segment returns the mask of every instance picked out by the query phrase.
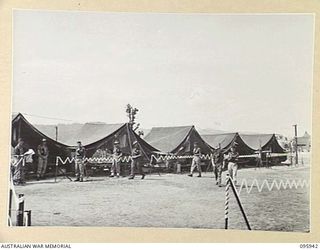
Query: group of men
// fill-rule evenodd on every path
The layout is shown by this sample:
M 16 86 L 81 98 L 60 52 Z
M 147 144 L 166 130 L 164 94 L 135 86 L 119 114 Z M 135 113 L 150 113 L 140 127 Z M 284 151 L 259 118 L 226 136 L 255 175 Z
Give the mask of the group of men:
M 20 137 L 17 144 L 14 149 L 13 154 L 13 159 L 11 171 L 12 176 L 14 184 L 19 185 L 24 184 L 25 182 L 25 172 L 26 162 L 29 162 L 25 159 L 32 157 L 32 155 L 27 154 L 28 150 L 27 146 L 25 144 L 24 140 Z M 44 177 L 46 172 L 49 154 L 49 151 L 47 145 L 46 139 L 42 139 L 42 143 L 38 145 L 37 150 L 38 161 L 37 170 L 37 180 L 39 180 Z M 32 162 L 32 160 L 29 161 Z
M 141 179 L 145 179 L 145 174 L 142 167 L 142 155 L 140 147 L 137 141 L 134 141 L 132 147 L 131 161 L 130 170 L 130 174 L 129 178 L 130 180 L 134 179 L 136 174 L 140 174 L 142 176 Z M 82 146 L 81 141 L 76 142 L 78 145 L 75 154 L 75 173 L 76 177 L 75 181 L 83 182 L 83 178 L 85 174 L 85 170 L 86 152 L 84 147 Z M 119 178 L 121 170 L 121 158 L 123 154 L 121 150 L 120 143 L 117 139 L 113 142 L 112 161 L 110 177 L 115 177 Z
M 236 149 L 237 143 L 234 142 L 230 148 L 226 150 L 221 148 L 221 146 L 217 149 L 215 153 L 212 157 L 211 162 L 214 168 L 214 172 L 217 186 L 221 187 L 221 178 L 223 169 L 227 168 L 230 176 L 233 180 L 236 185 L 237 179 L 238 162 L 239 154 Z M 193 177 L 193 173 L 196 168 L 198 171 L 198 176 L 196 177 L 201 177 L 202 172 L 201 169 L 201 150 L 198 143 L 196 141 L 194 144 L 192 163 L 191 165 L 189 177 Z
M 238 160 L 239 154 L 236 149 L 236 143 L 227 150 L 221 149 L 220 146 L 213 156 L 211 162 L 214 168 L 216 183 L 221 188 L 221 177 L 223 169 L 227 168 L 232 179 L 236 183 L 238 164 Z M 16 163 L 12 173 L 13 179 L 15 184 L 23 184 L 25 181 L 25 163 L 23 157 L 25 157 L 26 150 L 23 139 L 20 138 L 17 145 L 14 149 L 14 156 L 16 160 Z M 143 158 L 140 147 L 137 141 L 134 141 L 132 145 L 132 149 L 130 171 L 129 179 L 134 179 L 136 174 L 142 175 L 141 179 L 145 179 L 145 174 L 143 171 L 142 158 Z M 75 181 L 83 182 L 85 174 L 86 152 L 85 148 L 82 146 L 81 141 L 78 141 L 76 150 L 75 151 L 75 174 L 76 178 Z M 42 139 L 41 143 L 37 148 L 38 163 L 37 172 L 37 181 L 44 177 L 46 172 L 49 154 L 49 152 L 46 139 Z M 110 177 L 120 177 L 121 167 L 121 158 L 123 154 L 121 150 L 120 143 L 117 139 L 113 142 L 112 163 Z M 201 177 L 202 172 L 201 169 L 201 149 L 196 141 L 192 152 L 193 156 L 189 175 L 187 176 L 193 177 L 193 173 L 196 168 L 199 172 L 197 177 Z

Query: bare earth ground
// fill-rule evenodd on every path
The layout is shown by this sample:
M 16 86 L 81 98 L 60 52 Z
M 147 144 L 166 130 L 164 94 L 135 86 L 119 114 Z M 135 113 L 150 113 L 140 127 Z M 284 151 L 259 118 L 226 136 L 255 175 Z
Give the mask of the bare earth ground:
M 148 175 L 145 180 L 140 180 L 139 176 L 134 180 L 129 180 L 125 178 L 91 177 L 84 183 L 74 182 L 61 178 L 55 184 L 53 179 L 36 182 L 29 182 L 24 186 L 16 186 L 16 193 L 25 193 L 26 201 L 26 209 L 32 210 L 32 226 L 106 226 L 184 228 L 203 228 L 224 229 L 225 186 L 220 188 L 216 186 L 213 173 L 208 172 L 201 178 L 191 178 L 186 175 L 165 174 L 161 175 Z M 260 193 L 255 187 L 250 194 L 242 190 L 240 197 L 253 230 L 300 231 L 309 232 L 309 187 L 303 187 L 290 189 L 285 189 L 268 191 L 266 187 Z M 242 169 L 238 171 L 239 185 L 245 177 L 250 185 L 255 177 L 261 183 L 265 178 L 271 182 L 274 178 L 278 180 L 294 179 L 309 180 L 309 164 L 305 162 L 304 166 L 293 167 L 279 166 L 266 169 Z M 230 191 L 229 229 L 247 229 L 234 197 Z M 225 180 L 225 171 L 222 178 Z

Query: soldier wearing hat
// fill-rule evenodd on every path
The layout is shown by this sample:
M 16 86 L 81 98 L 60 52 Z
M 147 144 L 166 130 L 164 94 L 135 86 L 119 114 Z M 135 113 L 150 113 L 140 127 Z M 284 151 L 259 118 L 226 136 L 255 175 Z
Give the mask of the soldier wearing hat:
M 214 154 L 212 159 L 212 163 L 214 167 L 214 171 L 216 183 L 220 188 L 221 186 L 221 179 L 224 162 L 224 152 L 222 148 L 221 150 L 221 146 L 219 143 L 219 147 Z
M 14 149 L 14 160 L 15 164 L 13 170 L 13 181 L 15 185 L 20 185 L 25 183 L 25 170 L 24 159 L 24 154 L 26 151 L 24 141 L 21 137 L 20 139 L 19 137 L 18 142 Z
M 85 168 L 84 164 L 86 152 L 84 147 L 82 146 L 81 141 L 78 141 L 77 144 L 78 144 L 77 147 L 75 154 L 75 168 L 76 180 L 74 181 L 78 181 L 83 182 L 84 172 Z
M 263 167 L 262 156 L 262 150 L 261 145 L 258 150 L 259 151 L 254 152 L 257 153 L 256 162 L 256 169 L 257 167 L 259 168 Z
M 141 162 L 142 156 L 141 152 L 140 147 L 137 141 L 134 141 L 133 144 L 132 154 L 131 167 L 131 173 L 129 179 L 134 179 L 136 171 L 142 176 L 141 179 L 144 179 L 145 177 L 145 175 L 142 168 L 142 164 Z
M 42 143 L 37 147 L 38 161 L 37 176 L 37 180 L 44 177 L 46 170 L 47 166 L 47 162 L 49 154 L 49 151 L 47 145 L 45 137 L 43 140 L 42 138 Z
M 110 177 L 114 177 L 116 174 L 116 177 L 119 177 L 120 175 L 120 158 L 122 155 L 122 153 L 120 147 L 120 142 L 116 139 L 114 142 L 113 154 L 111 155 L 113 156 L 112 161 L 111 173 Z
M 235 185 L 237 182 L 237 178 L 238 162 L 239 154 L 236 148 L 237 144 L 238 143 L 234 143 L 231 147 L 227 157 L 228 161 L 228 171 L 231 178 L 233 179 Z
M 193 172 L 196 167 L 199 173 L 197 177 L 201 177 L 201 150 L 197 142 L 195 142 L 194 145 L 193 153 L 193 157 L 191 166 L 190 173 L 188 176 L 192 177 L 193 176 Z

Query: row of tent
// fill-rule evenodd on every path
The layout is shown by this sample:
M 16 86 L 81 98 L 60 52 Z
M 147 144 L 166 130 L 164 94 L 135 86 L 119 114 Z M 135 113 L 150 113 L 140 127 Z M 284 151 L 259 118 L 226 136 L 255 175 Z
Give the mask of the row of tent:
M 154 127 L 143 139 L 136 134 L 128 123 L 118 124 L 93 123 L 79 124 L 41 125 L 33 125 L 20 113 L 12 117 L 12 148 L 16 145 L 19 138 L 23 138 L 28 148 L 36 149 L 44 137 L 47 141 L 50 154 L 49 162 L 54 162 L 56 156 L 65 157 L 69 157 L 74 149 L 77 141 L 80 140 L 86 148 L 87 156 L 92 157 L 97 150 L 101 149 L 111 152 L 113 147 L 113 143 L 115 139 L 119 140 L 121 149 L 124 154 L 130 155 L 132 151 L 132 142 L 137 141 L 146 160 L 150 160 L 151 155 L 158 154 L 174 154 L 185 155 L 189 154 L 193 151 L 194 143 L 197 142 L 200 147 L 203 154 L 210 154 L 219 147 L 227 150 L 236 143 L 240 155 L 254 155 L 258 150 L 269 151 L 273 153 L 285 153 L 285 150 L 281 147 L 276 138 L 275 134 L 252 134 L 248 135 L 236 133 L 231 133 L 208 135 L 200 135 L 194 126 L 166 127 Z M 57 136 L 56 131 L 58 131 L 58 136 L 57 140 L 53 139 Z
M 98 149 L 106 149 L 110 151 L 112 150 L 114 141 L 116 138 L 120 143 L 121 150 L 125 154 L 130 155 L 132 151 L 132 145 L 134 141 L 137 141 L 146 159 L 150 158 L 151 154 L 157 150 L 136 134 L 131 128 L 128 123 L 120 124 L 114 124 L 92 123 L 82 124 L 58 125 L 58 140 L 55 140 L 56 126 L 50 125 L 33 125 L 20 113 L 17 115 L 13 116 L 12 122 L 11 141 L 14 148 L 17 144 L 20 137 L 24 140 L 26 149 L 30 148 L 35 150 L 42 140 L 42 139 L 46 139 L 49 152 L 49 164 L 55 162 L 56 156 L 60 156 L 62 158 L 70 157 L 75 149 L 76 142 L 80 140 L 86 149 L 86 156 L 91 158 Z
M 197 142 L 203 153 L 207 154 L 219 148 L 227 150 L 236 143 L 238 152 L 242 155 L 250 155 L 255 154 L 258 150 L 267 151 L 274 153 L 285 153 L 285 151 L 277 141 L 275 134 L 250 134 L 228 133 L 218 134 L 200 135 L 197 131 L 194 126 L 185 126 L 181 127 L 160 127 L 152 128 L 149 134 L 144 139 L 149 143 L 163 152 L 177 153 L 181 147 L 185 147 L 187 152 L 192 151 L 193 142 Z

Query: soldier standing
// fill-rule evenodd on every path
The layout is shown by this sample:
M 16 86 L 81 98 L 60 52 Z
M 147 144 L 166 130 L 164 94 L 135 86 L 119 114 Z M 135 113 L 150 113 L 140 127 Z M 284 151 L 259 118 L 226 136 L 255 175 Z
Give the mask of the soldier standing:
M 14 168 L 13 181 L 15 185 L 20 185 L 25 183 L 25 169 L 24 155 L 25 151 L 24 142 L 22 138 L 18 138 L 18 143 L 14 149 L 15 167 Z
M 181 166 L 183 162 L 183 158 L 181 157 L 183 153 L 184 148 L 185 149 L 182 145 L 182 148 L 181 146 L 176 154 L 177 158 L 176 163 L 177 170 L 176 171 L 177 174 L 181 174 Z
M 140 147 L 137 141 L 134 141 L 133 144 L 132 154 L 131 167 L 131 173 L 129 179 L 134 179 L 135 175 L 135 171 L 138 171 L 138 175 L 139 173 L 142 177 L 140 178 L 143 179 L 145 178 L 145 175 L 142 169 L 142 165 L 141 160 L 142 156 L 141 152 Z
M 229 174 L 233 181 L 236 186 L 237 180 L 237 176 L 238 164 L 238 160 L 239 154 L 236 150 L 236 148 L 234 144 L 231 148 L 231 150 L 228 154 L 228 168 Z
M 46 143 L 46 139 L 42 139 L 42 143 L 38 146 L 37 150 L 38 156 L 38 163 L 37 176 L 37 180 L 40 180 L 38 179 L 43 178 L 46 171 L 47 165 L 47 160 L 49 155 L 49 151 Z
M 191 166 L 190 173 L 188 176 L 192 177 L 193 176 L 193 172 L 196 167 L 199 173 L 197 177 L 201 177 L 201 160 L 200 155 L 201 157 L 201 151 L 200 147 L 199 147 L 197 142 L 194 143 L 193 155 L 192 162 Z
M 216 183 L 220 188 L 221 186 L 221 179 L 223 167 L 224 158 L 224 154 L 223 149 L 222 151 L 220 144 L 219 147 L 215 153 L 212 160 L 214 162 L 212 162 L 214 167 L 214 171 Z
M 119 179 L 120 173 L 120 158 L 122 155 L 121 149 L 119 144 L 120 144 L 118 140 L 115 140 L 114 142 L 114 146 L 113 153 L 111 173 L 110 177 L 114 177 L 116 175 Z
M 84 164 L 85 156 L 86 152 L 84 147 L 82 146 L 81 141 L 78 141 L 77 143 L 78 145 L 75 154 L 75 168 L 76 180 L 74 181 L 78 181 L 83 182 L 84 172 Z
M 262 156 L 262 151 L 261 146 L 258 151 L 255 153 L 257 153 L 256 162 L 256 168 L 260 168 L 263 167 Z

